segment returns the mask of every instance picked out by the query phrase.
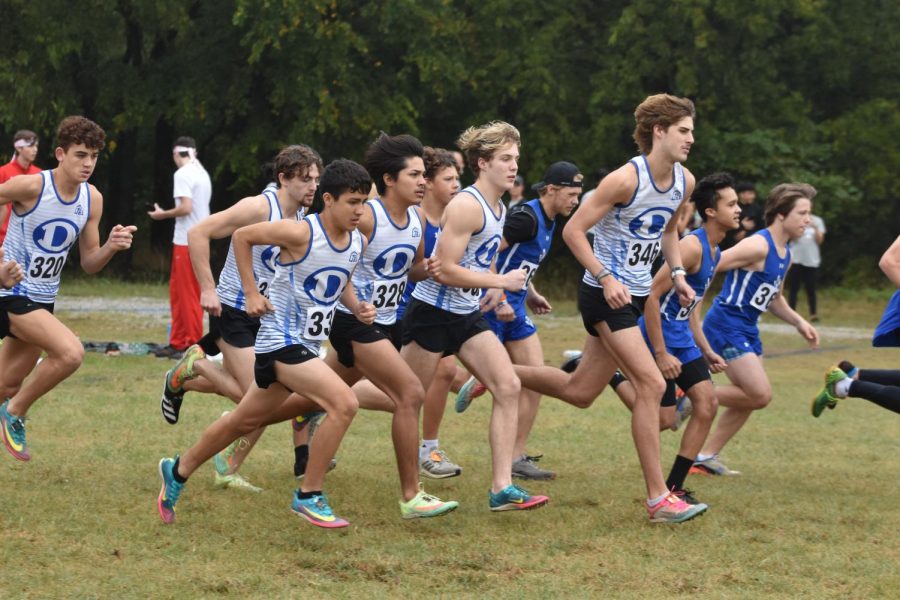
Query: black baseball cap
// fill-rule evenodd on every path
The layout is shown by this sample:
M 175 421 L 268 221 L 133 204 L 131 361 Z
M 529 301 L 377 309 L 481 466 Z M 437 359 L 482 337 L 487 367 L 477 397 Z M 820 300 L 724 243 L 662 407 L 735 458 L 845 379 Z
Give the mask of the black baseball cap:
M 581 188 L 583 184 L 583 176 L 577 166 L 570 162 L 564 161 L 559 161 L 549 166 L 545 172 L 541 181 L 533 185 L 532 189 L 537 191 L 549 185 L 557 185 L 563 187 L 576 187 Z

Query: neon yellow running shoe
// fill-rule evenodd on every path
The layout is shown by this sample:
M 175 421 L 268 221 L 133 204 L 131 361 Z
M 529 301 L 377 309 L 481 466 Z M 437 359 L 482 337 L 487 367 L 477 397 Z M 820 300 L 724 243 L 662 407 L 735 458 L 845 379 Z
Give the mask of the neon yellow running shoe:
M 421 483 L 419 483 L 419 491 L 413 498 L 405 502 L 401 500 L 400 505 L 401 515 L 403 519 L 409 519 L 433 517 L 444 515 L 458 508 L 458 502 L 454 501 L 443 501 L 436 497 L 426 493 Z
M 848 377 L 846 373 L 835 365 L 826 372 L 824 379 L 824 386 L 814 397 L 812 401 L 811 410 L 813 417 L 819 417 L 826 407 L 833 408 L 836 406 L 839 399 L 835 391 L 835 384 Z

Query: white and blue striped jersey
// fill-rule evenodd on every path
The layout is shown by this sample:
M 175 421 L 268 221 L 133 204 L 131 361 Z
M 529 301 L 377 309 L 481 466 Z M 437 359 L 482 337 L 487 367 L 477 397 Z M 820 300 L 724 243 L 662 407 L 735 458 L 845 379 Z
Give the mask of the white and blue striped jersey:
M 220 275 L 216 291 L 220 302 L 238 310 L 245 310 L 245 297 L 234 254 L 233 241 L 229 245 L 227 257 Z M 275 272 L 275 262 L 280 251 L 278 246 L 270 245 L 255 245 L 251 250 L 253 274 L 259 290 L 262 295 L 267 296 L 268 287 Z M 268 222 L 278 221 L 283 218 L 281 208 L 276 194 L 267 190 L 262 195 L 268 203 L 269 211 Z
M 277 258 L 275 262 L 275 274 L 269 287 L 269 299 L 275 311 L 261 316 L 255 347 L 255 353 L 272 352 L 291 345 L 301 345 L 314 352 L 318 352 L 321 343 L 328 338 L 337 303 L 359 260 L 363 246 L 363 238 L 358 230 L 353 230 L 345 247 L 339 249 L 333 245 L 322 225 L 318 213 L 304 218 L 310 229 L 310 241 L 305 256 L 293 262 L 283 263 Z
M 473 185 L 462 191 L 467 192 L 477 200 L 482 210 L 483 222 L 481 229 L 471 235 L 459 265 L 475 272 L 488 272 L 500 245 L 506 213 L 506 207 L 500 202 L 500 215 L 495 214 L 479 190 Z M 417 284 L 412 297 L 446 311 L 456 314 L 469 314 L 479 309 L 482 288 L 459 288 L 443 285 L 432 279 L 427 279 Z M 440 244 L 440 235 L 435 247 L 435 253 Z
M 68 254 L 81 232 L 90 215 L 90 188 L 87 182 L 79 184 L 74 199 L 67 201 L 60 196 L 56 188 L 52 170 L 42 171 L 43 187 L 36 203 L 29 212 L 20 215 L 12 209 L 7 235 L 3 244 L 6 260 L 14 260 L 24 268 L 24 279 L 10 289 L 0 289 L 0 297 L 11 296 L 25 296 L 35 302 L 49 304 L 54 303 L 59 290 L 60 276 Z
M 673 165 L 673 184 L 666 190 L 658 189 L 647 164 L 646 156 L 640 155 L 628 161 L 637 171 L 638 182 L 632 198 L 627 204 L 614 206 L 593 228 L 594 237 L 593 248 L 594 255 L 608 269 L 619 282 L 625 285 L 633 296 L 644 297 L 649 295 L 652 279 L 651 268 L 661 248 L 661 237 L 669 221 L 673 216 L 684 198 L 685 190 L 685 177 L 683 168 L 679 162 Z M 583 279 L 584 283 L 596 287 L 603 287 L 586 269 Z
M 267 184 L 262 193 L 264 194 L 268 192 L 276 195 L 279 188 L 277 182 L 271 182 Z M 299 221 L 305 217 L 306 213 L 306 207 L 300 206 L 297 211 L 296 215 L 296 219 Z
M 408 273 L 413 264 L 418 247 L 422 239 L 422 224 L 415 206 L 408 207 L 406 214 L 406 224 L 402 227 L 394 223 L 380 199 L 376 198 L 366 204 L 372 210 L 375 224 L 360 262 L 352 277 L 353 286 L 358 299 L 373 304 L 377 311 L 375 322 L 382 325 L 393 325 L 397 319 L 397 312 L 407 281 Z M 337 309 L 348 314 L 352 312 L 340 302 Z

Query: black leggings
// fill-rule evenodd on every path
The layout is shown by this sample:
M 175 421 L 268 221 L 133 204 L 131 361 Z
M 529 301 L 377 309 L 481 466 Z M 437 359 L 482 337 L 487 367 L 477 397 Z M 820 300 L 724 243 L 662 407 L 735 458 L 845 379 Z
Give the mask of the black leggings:
M 859 380 L 854 380 L 850 386 L 848 396 L 857 397 L 869 400 L 877 405 L 894 412 L 900 414 L 900 370 L 885 370 L 859 369 Z
M 795 310 L 801 283 L 802 283 L 806 292 L 810 315 L 817 315 L 816 288 L 816 278 L 817 268 L 804 266 L 799 264 L 793 264 L 790 269 L 789 286 L 789 295 L 788 300 L 791 308 Z

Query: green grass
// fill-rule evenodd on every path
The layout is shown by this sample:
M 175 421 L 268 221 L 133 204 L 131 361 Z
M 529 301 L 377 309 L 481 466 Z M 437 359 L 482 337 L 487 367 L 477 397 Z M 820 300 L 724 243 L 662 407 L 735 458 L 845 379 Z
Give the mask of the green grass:
M 34 460 L 23 465 L 0 451 L 0 513 L 3 598 L 379 598 L 383 597 L 540 598 L 646 598 L 690 595 L 704 598 L 895 597 L 900 585 L 900 515 L 896 504 L 900 418 L 862 400 L 848 400 L 816 420 L 809 415 L 809 401 L 827 366 L 845 357 L 870 367 L 898 368 L 898 350 L 872 350 L 864 340 L 823 340 L 823 350 L 807 353 L 798 335 L 765 335 L 767 368 L 776 393 L 772 406 L 754 415 L 724 454 L 729 465 L 744 472 L 740 478 L 716 479 L 692 476 L 688 484 L 713 508 L 703 517 L 679 526 L 650 526 L 641 505 L 644 490 L 630 434 L 628 413 L 608 391 L 586 412 L 546 399 L 529 444 L 560 477 L 554 482 L 528 484 L 528 489 L 552 496 L 548 508 L 521 514 L 491 514 L 487 509 L 490 452 L 486 438 L 490 403 L 479 399 L 463 416 L 448 412 L 441 435 L 442 447 L 465 468 L 461 478 L 426 483 L 429 492 L 461 501 L 460 510 L 439 520 L 401 521 L 388 415 L 360 412 L 339 452 L 339 467 L 328 476 L 327 489 L 335 509 L 354 524 L 345 531 L 318 531 L 290 513 L 292 455 L 289 425 L 276 426 L 263 437 L 242 472 L 266 490 L 259 495 L 213 489 L 211 464 L 200 469 L 185 488 L 175 526 L 163 526 L 156 513 L 158 458 L 186 449 L 229 403 L 218 397 L 189 395 L 178 426 L 168 426 L 159 416 L 158 402 L 163 373 L 173 363 L 150 357 L 89 355 L 79 372 L 41 400 L 31 412 L 28 433 Z M 541 325 L 547 361 L 556 364 L 563 348 L 580 347 L 584 334 L 569 302 L 554 302 L 560 316 Z M 116 322 L 116 315 L 101 315 L 95 320 L 61 312 L 64 322 L 76 318 L 83 338 L 164 336 L 165 323 Z M 671 461 L 680 436 L 668 432 L 662 435 L 665 468 Z M 856 314 L 854 305 L 823 302 L 823 315 Z M 876 321 L 880 313 L 853 317 L 863 324 Z

